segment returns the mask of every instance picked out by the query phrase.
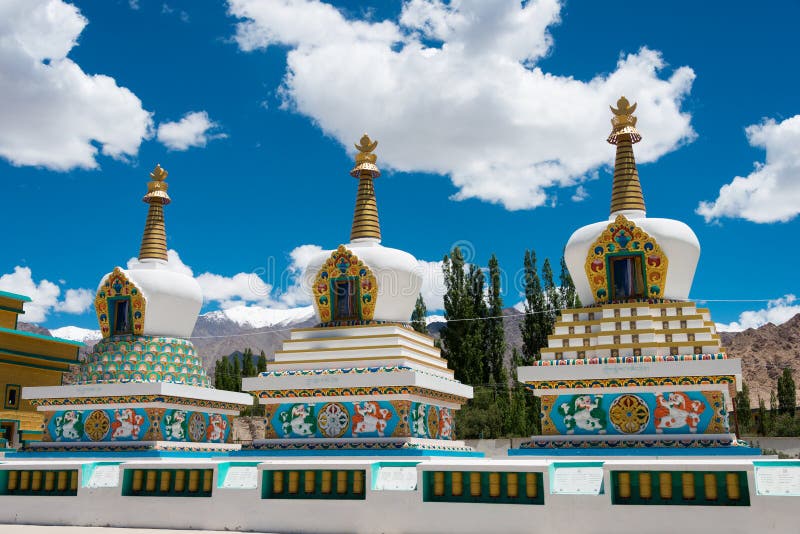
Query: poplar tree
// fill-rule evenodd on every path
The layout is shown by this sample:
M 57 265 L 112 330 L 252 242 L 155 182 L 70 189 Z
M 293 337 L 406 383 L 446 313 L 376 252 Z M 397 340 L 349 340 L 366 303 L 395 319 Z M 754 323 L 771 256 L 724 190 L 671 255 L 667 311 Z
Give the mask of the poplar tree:
M 582 307 L 572 278 L 570 274 L 563 255 L 562 255 L 560 263 L 560 287 L 559 289 L 562 308 L 575 308 Z
M 503 306 L 500 270 L 497 258 L 493 253 L 489 261 L 488 316 L 484 326 L 484 337 L 486 346 L 484 372 L 484 382 L 492 381 L 500 387 L 500 391 L 505 394 L 507 390 L 507 377 L 504 371 L 503 362 L 506 347 L 504 335 L 504 328 L 502 316 L 503 312 Z
M 536 265 L 536 253 L 532 250 L 525 250 L 523 269 L 524 274 L 525 294 L 524 310 L 525 316 L 520 325 L 522 340 L 522 347 L 521 364 L 527 365 L 540 358 L 540 349 L 546 345 L 546 335 L 541 329 L 542 321 L 540 316 L 544 311 L 544 301 L 541 284 Z
M 247 377 L 255 376 L 256 370 L 253 359 L 253 354 L 251 348 L 246 348 L 242 357 L 242 376 Z
M 229 384 L 230 391 L 240 391 L 242 374 L 242 371 L 239 357 L 235 354 L 230 356 L 233 360 L 233 363 L 231 375 L 231 380 Z
M 482 374 L 481 364 L 483 355 L 482 324 L 481 318 L 486 317 L 486 306 L 483 299 L 484 277 L 483 273 L 475 264 L 466 268 L 460 249 L 456 246 L 449 256 L 445 256 L 443 262 L 443 272 L 446 291 L 444 301 L 446 324 L 441 330 L 442 354 L 448 361 L 454 371 L 456 379 L 468 384 L 477 384 L 481 382 Z
M 750 400 L 749 395 L 749 388 L 746 382 L 742 381 L 742 390 L 737 393 L 735 399 L 735 411 L 737 420 L 740 428 L 740 432 L 744 433 L 749 431 L 752 423 L 752 417 Z
M 262 350 L 259 357 L 257 361 L 257 373 L 261 373 L 266 372 L 267 366 L 267 360 L 265 352 Z
M 428 334 L 428 330 L 426 321 L 427 311 L 422 295 L 420 294 L 417 299 L 411 318 L 411 325 L 414 330 L 421 333 Z
M 759 395 L 758 402 L 758 418 L 757 433 L 762 436 L 767 436 L 767 413 L 765 405 L 763 400 Z
M 227 357 L 223 357 L 217 361 L 215 365 L 214 380 L 214 386 L 216 389 L 225 390 L 227 385 L 227 376 L 229 372 L 228 366 L 228 362 Z
M 546 258 L 543 264 L 542 271 L 542 283 L 545 296 L 545 311 L 542 315 L 542 329 L 544 333 L 545 345 L 547 337 L 553 330 L 558 312 L 562 307 L 559 291 L 555 284 L 552 268 L 549 259 Z
M 788 414 L 792 416 L 795 416 L 796 398 L 796 394 L 795 383 L 793 379 L 791 368 L 784 368 L 782 375 L 777 379 L 777 392 L 779 411 L 780 414 Z

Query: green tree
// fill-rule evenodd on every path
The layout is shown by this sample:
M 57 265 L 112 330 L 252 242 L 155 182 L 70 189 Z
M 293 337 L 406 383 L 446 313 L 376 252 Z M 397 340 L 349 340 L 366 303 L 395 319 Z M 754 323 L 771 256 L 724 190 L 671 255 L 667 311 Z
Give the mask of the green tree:
M 784 368 L 782 375 L 777 379 L 777 393 L 779 410 L 780 414 L 788 414 L 792 416 L 795 416 L 796 398 L 796 392 L 795 383 L 793 379 L 791 368 Z
M 422 295 L 420 294 L 417 299 L 411 318 L 411 325 L 414 330 L 421 333 L 429 334 L 426 321 L 427 311 Z
M 737 419 L 740 433 L 746 433 L 751 430 L 752 420 L 751 405 L 749 395 L 749 388 L 746 382 L 743 381 L 742 386 L 742 390 L 738 392 L 735 398 L 735 412 Z
M 582 307 L 572 278 L 570 274 L 563 255 L 562 255 L 560 263 L 560 284 L 559 293 L 560 291 L 561 304 L 563 308 L 575 308 Z
M 776 420 L 778 413 L 778 406 L 776 392 L 773 388 L 770 393 L 770 408 L 768 413 L 767 422 L 767 435 L 772 435 L 773 431 L 774 432 Z
M 266 372 L 267 366 L 267 360 L 265 352 L 262 350 L 259 357 L 257 361 L 257 373 L 261 373 Z
M 522 365 L 528 365 L 540 357 L 540 349 L 546 345 L 546 335 L 541 329 L 542 321 L 540 316 L 544 311 L 544 301 L 541 284 L 536 265 L 536 253 L 532 250 L 525 250 L 523 269 L 524 274 L 525 294 L 524 309 L 525 315 L 520 325 L 522 340 L 522 350 L 521 361 Z
M 241 387 L 242 371 L 240 360 L 238 355 L 234 354 L 230 356 L 233 360 L 231 376 L 231 381 L 229 385 L 231 391 L 240 391 Z
M 227 357 L 223 357 L 217 361 L 215 365 L 214 381 L 214 385 L 216 389 L 225 390 L 227 389 L 227 382 L 229 371 L 228 365 L 228 361 Z
M 251 377 L 256 375 L 256 368 L 254 364 L 252 351 L 250 348 L 246 348 L 243 354 L 242 359 L 242 377 Z
M 758 400 L 758 416 L 757 433 L 762 436 L 767 436 L 767 427 L 768 423 L 767 418 L 767 411 L 763 400 L 759 395 Z
M 448 361 L 455 374 L 456 379 L 469 384 L 481 384 L 483 350 L 482 331 L 483 327 L 481 319 L 486 315 L 486 307 L 483 298 L 483 290 L 484 280 L 482 271 L 476 265 L 470 265 L 467 269 L 459 247 L 455 247 L 449 256 L 445 256 L 443 262 L 443 270 L 445 286 L 444 306 L 447 323 L 441 330 L 442 354 Z
M 542 328 L 545 333 L 545 346 L 546 344 L 546 336 L 552 333 L 558 312 L 562 307 L 559 291 L 555 284 L 552 268 L 548 258 L 546 258 L 543 264 L 542 271 L 542 283 L 545 295 L 546 302 L 545 313 L 542 314 Z
M 504 332 L 503 316 L 503 306 L 500 270 L 498 261 L 494 253 L 489 260 L 488 316 L 484 326 L 485 354 L 483 379 L 484 383 L 492 381 L 499 386 L 499 390 L 503 395 L 507 395 L 507 382 L 508 378 L 505 374 L 503 363 L 506 348 Z

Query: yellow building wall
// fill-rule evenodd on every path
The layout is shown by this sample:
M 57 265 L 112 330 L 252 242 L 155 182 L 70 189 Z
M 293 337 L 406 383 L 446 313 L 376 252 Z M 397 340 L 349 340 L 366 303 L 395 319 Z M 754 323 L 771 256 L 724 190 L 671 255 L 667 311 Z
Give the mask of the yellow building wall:
M 19 421 L 19 427 L 23 432 L 23 439 L 38 439 L 38 433 L 42 430 L 44 418 L 42 414 L 38 413 L 29 401 L 20 399 L 19 404 L 19 410 L 5 409 L 5 394 L 7 385 L 18 385 L 22 387 L 41 386 L 52 386 L 61 385 L 61 379 L 62 373 L 59 371 L 42 369 L 20 365 L 0 363 L 0 390 L 3 396 L 0 406 L 0 421 Z

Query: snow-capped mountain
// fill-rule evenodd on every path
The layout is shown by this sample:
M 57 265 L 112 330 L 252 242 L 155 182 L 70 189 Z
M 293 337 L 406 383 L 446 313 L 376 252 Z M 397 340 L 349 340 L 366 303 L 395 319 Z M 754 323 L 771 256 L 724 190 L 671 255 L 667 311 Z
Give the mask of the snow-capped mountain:
M 73 326 L 67 326 L 50 330 L 50 334 L 54 337 L 65 339 L 73 341 L 77 341 L 86 343 L 99 341 L 102 337 L 100 331 Z
M 433 323 L 446 323 L 446 318 L 442 315 L 427 315 L 426 318 L 426 325 L 429 325 Z
M 230 320 L 242 327 L 259 328 L 282 326 L 289 326 L 306 321 L 313 318 L 315 313 L 313 306 L 283 309 L 275 309 L 257 306 L 250 306 L 240 305 L 222 310 L 205 313 L 201 316 L 209 321 L 219 321 Z

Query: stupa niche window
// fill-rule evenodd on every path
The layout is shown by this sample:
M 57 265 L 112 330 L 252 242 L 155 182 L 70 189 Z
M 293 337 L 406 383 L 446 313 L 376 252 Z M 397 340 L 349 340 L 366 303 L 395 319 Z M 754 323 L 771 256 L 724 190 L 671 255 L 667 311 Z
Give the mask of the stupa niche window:
M 669 329 L 669 323 L 668 321 L 664 321 L 663 323 L 662 321 L 662 329 L 667 330 Z
M 333 308 L 334 321 L 346 321 L 359 319 L 358 300 L 359 300 L 357 280 L 347 278 L 333 280 L 333 295 L 334 297 Z
M 614 337 L 613 335 L 613 343 L 615 344 L 619 344 L 620 342 L 620 337 L 619 335 L 615 335 Z
M 110 308 L 112 309 L 112 335 L 124 335 L 133 334 L 131 313 L 130 298 L 112 299 Z
M 627 256 L 610 257 L 612 300 L 621 300 L 633 298 L 641 298 L 645 297 L 644 276 L 641 254 Z
M 635 348 L 633 351 L 633 355 L 636 356 L 641 356 L 642 354 L 641 349 L 639 348 Z
M 15 410 L 19 409 L 19 402 L 21 390 L 21 386 L 14 384 L 7 384 L 5 390 L 4 409 L 8 409 Z
M 629 324 L 629 328 L 633 330 L 636 329 L 636 322 L 634 321 L 630 321 Z
M 695 339 L 695 335 L 694 333 L 691 333 L 687 334 L 687 340 L 690 341 L 694 341 Z
M 673 347 L 670 348 L 670 355 L 678 355 L 678 347 L 673 346 Z
M 591 327 L 587 325 L 587 326 L 583 327 L 585 328 L 584 331 L 586 333 L 591 333 Z
M 633 334 L 632 337 L 632 343 L 638 343 L 639 341 L 639 335 L 637 334 Z
M 568 333 L 570 334 L 574 334 L 575 333 L 573 325 L 572 327 L 571 325 L 568 329 Z
M 681 320 L 680 323 L 680 328 L 687 328 L 687 321 L 685 320 Z
M 663 317 L 667 316 L 667 309 L 665 308 L 661 308 L 660 313 L 661 316 Z
M 665 342 L 672 342 L 673 338 L 672 334 L 665 334 Z
M 583 346 L 590 346 L 590 339 L 588 338 L 584 338 L 583 341 Z
M 695 346 L 694 349 L 693 348 L 695 354 L 701 354 L 703 353 L 703 349 L 702 346 Z
M 631 315 L 632 317 L 636 317 L 638 313 L 638 312 L 637 308 L 632 308 L 631 311 Z

